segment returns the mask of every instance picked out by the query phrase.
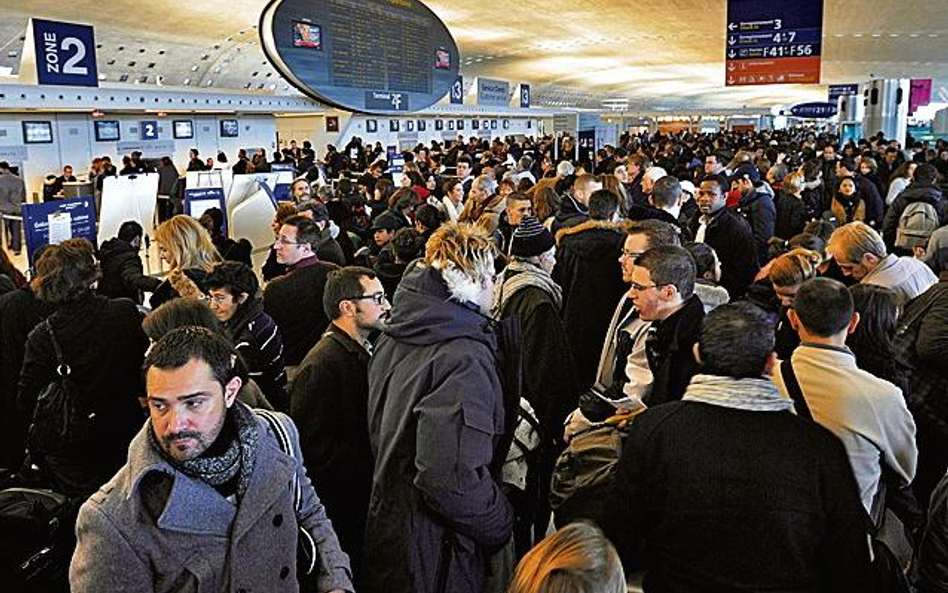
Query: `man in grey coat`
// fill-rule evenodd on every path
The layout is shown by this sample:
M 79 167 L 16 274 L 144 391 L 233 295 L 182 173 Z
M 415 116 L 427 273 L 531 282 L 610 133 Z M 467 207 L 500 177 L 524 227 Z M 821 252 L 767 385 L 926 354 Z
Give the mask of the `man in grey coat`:
M 13 174 L 8 163 L 0 160 L 0 215 L 11 215 L 20 216 L 22 206 L 26 200 L 25 184 L 22 178 Z M 21 251 L 21 221 L 3 219 L 7 240 L 7 245 L 17 256 Z
M 78 541 L 69 572 L 72 592 L 265 591 L 295 593 L 300 589 L 297 579 L 297 540 L 311 539 L 315 562 L 312 592 L 353 592 L 348 558 L 341 550 L 331 524 L 303 468 L 297 432 L 291 420 L 280 414 L 261 416 L 235 400 L 241 383 L 234 370 L 235 352 L 223 338 L 203 328 L 187 327 L 170 332 L 153 347 L 145 361 L 149 420 L 131 443 L 126 465 L 81 507 L 76 532 Z

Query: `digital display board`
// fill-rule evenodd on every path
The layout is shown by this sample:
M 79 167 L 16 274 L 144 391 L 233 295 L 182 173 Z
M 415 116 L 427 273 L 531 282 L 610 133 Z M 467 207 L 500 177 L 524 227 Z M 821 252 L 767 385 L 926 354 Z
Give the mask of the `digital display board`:
M 47 121 L 23 121 L 22 125 L 24 140 L 24 144 L 49 143 L 53 143 L 53 135 L 51 122 Z
M 456 79 L 460 60 L 457 45 L 444 23 L 426 6 L 416 0 L 271 0 L 261 15 L 259 30 L 264 53 L 280 74 L 301 91 L 319 101 L 345 110 L 381 115 L 392 115 L 421 110 L 431 106 L 448 93 Z
M 194 137 L 193 128 L 193 124 L 191 120 L 173 120 L 173 137 L 176 139 L 190 139 Z
M 95 139 L 99 142 L 112 141 L 116 141 L 120 140 L 120 127 L 118 121 L 111 120 L 109 121 L 95 121 L 94 124 Z

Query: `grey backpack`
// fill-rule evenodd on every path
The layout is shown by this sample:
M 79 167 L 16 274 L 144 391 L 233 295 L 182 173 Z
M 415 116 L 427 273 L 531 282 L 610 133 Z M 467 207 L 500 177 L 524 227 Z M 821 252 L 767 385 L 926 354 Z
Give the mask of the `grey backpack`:
M 917 246 L 925 246 L 930 236 L 939 226 L 939 220 L 937 212 L 933 205 L 924 201 L 917 201 L 909 204 L 899 218 L 895 243 L 896 247 L 911 249 Z

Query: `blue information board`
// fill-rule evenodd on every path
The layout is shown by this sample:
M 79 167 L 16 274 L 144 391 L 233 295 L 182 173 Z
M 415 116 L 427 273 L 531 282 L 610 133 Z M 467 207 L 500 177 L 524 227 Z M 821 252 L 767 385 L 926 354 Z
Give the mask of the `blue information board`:
M 157 140 L 159 136 L 158 133 L 158 125 L 157 121 L 152 120 L 150 121 L 140 121 L 140 132 L 141 140 Z
M 842 84 L 840 85 L 829 85 L 828 92 L 828 103 L 836 104 L 840 96 L 858 94 L 859 90 L 859 84 Z
M 206 188 L 185 189 L 185 213 L 197 220 L 203 213 L 212 208 L 218 208 L 224 214 L 223 218 L 222 233 L 226 236 L 228 235 L 227 220 L 227 214 L 224 190 L 218 187 L 210 187 Z
M 90 198 L 76 198 L 33 204 L 24 204 L 22 209 L 28 257 L 31 266 L 34 262 L 35 253 L 40 247 L 50 244 L 51 229 L 54 242 L 58 243 L 67 238 L 86 238 L 96 245 L 96 217 L 94 200 Z
M 837 106 L 831 103 L 813 102 L 794 105 L 790 110 L 790 114 L 795 117 L 806 118 L 828 118 L 834 116 L 837 110 Z
M 450 94 L 450 104 L 463 104 L 463 75 L 458 75 L 451 87 Z
M 37 83 L 44 85 L 98 86 L 98 78 L 96 62 L 94 33 L 93 26 L 44 20 L 33 18 L 31 22 L 37 72 Z
M 351 111 L 385 115 L 421 110 L 434 104 L 449 93 L 459 71 L 460 57 L 456 43 L 447 27 L 432 10 L 418 0 L 271 0 L 262 11 L 259 24 L 261 45 L 267 58 L 284 78 L 304 93 L 322 102 Z
M 726 32 L 726 85 L 741 85 L 787 83 L 819 83 L 821 59 L 823 0 L 728 0 Z
M 520 86 L 520 108 L 529 108 L 531 104 L 531 92 L 530 85 L 522 84 Z

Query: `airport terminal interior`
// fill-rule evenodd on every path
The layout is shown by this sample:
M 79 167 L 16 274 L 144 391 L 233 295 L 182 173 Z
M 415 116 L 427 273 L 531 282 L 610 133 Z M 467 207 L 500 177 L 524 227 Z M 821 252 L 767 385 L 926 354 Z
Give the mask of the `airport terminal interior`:
M 15 592 L 562 593 L 859 592 L 948 593 L 948 31 L 948 12 L 942 0 L 551 0 L 235 0 L 112 2 L 33 0 L 0 10 L 0 590 Z

